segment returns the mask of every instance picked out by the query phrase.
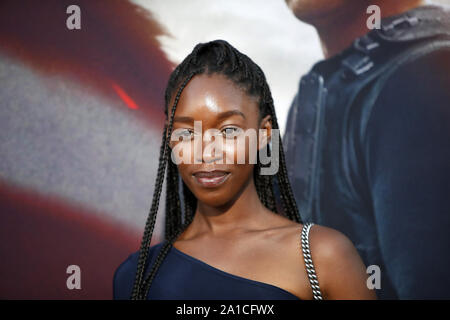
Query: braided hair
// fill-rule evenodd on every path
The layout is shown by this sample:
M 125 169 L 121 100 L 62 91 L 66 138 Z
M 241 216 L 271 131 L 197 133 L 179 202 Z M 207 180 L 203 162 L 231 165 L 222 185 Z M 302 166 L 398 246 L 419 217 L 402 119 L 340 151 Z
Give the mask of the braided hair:
M 171 73 L 165 93 L 165 111 L 166 121 L 164 127 L 160 152 L 159 163 L 151 209 L 148 216 L 140 248 L 136 274 L 131 299 L 146 299 L 150 287 L 159 267 L 177 238 L 193 220 L 197 204 L 197 199 L 181 179 L 181 185 L 176 164 L 170 161 L 169 148 L 169 138 L 172 132 L 173 118 L 181 93 L 190 80 L 197 74 L 220 74 L 225 76 L 250 95 L 258 98 L 259 106 L 259 123 L 264 116 L 271 115 L 272 129 L 279 129 L 274 107 L 272 96 L 263 71 L 247 56 L 239 51 L 224 40 L 216 40 L 197 44 L 189 55 Z M 288 178 L 281 138 L 279 136 L 279 171 L 274 175 L 259 175 L 261 167 L 270 165 L 263 165 L 260 161 L 258 153 L 257 162 L 254 168 L 254 179 L 257 193 L 263 205 L 273 212 L 282 214 L 291 220 L 300 223 L 301 219 Z M 150 271 L 144 276 L 148 261 L 148 256 L 150 244 L 156 219 L 166 166 L 167 170 L 166 186 L 165 243 L 161 249 Z M 282 207 L 279 213 L 274 190 L 274 182 L 279 186 Z M 184 205 L 184 210 L 181 209 L 180 186 L 181 186 Z M 176 91 L 172 109 L 168 110 L 169 104 Z M 269 143 L 266 152 L 270 156 Z M 275 175 L 279 181 L 273 181 Z

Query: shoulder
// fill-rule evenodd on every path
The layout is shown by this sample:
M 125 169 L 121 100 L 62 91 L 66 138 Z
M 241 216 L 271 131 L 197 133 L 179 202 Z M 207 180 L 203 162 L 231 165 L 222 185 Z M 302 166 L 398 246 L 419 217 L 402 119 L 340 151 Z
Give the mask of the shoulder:
M 381 149 L 391 153 L 394 148 L 400 156 L 410 154 L 415 156 L 417 149 L 431 145 L 429 141 L 439 141 L 445 145 L 449 135 L 447 128 L 450 120 L 450 113 L 447 108 L 450 97 L 450 48 L 447 50 L 439 50 L 403 64 L 390 74 L 380 88 L 376 97 L 368 107 L 370 111 L 366 120 L 367 126 L 364 130 L 362 145 L 366 147 L 366 152 L 371 152 L 367 156 L 380 156 Z M 385 160 L 389 162 L 389 156 Z
M 450 78 L 450 47 L 445 49 L 437 50 L 430 52 L 419 57 L 413 58 L 395 66 L 389 71 L 390 73 L 382 89 L 381 93 L 391 89 L 402 93 L 408 93 L 408 96 L 417 94 L 417 92 L 412 92 L 407 89 L 412 88 L 419 90 L 419 92 L 428 91 L 435 93 L 439 93 L 443 90 L 443 93 L 448 93 L 448 82 Z M 396 86 L 399 84 L 403 86 Z
M 325 258 L 332 258 L 343 253 L 350 253 L 356 250 L 349 238 L 342 233 L 334 229 L 315 224 L 310 229 L 309 236 L 310 249 L 315 251 L 315 255 Z M 300 246 L 300 239 L 304 224 L 298 223 L 293 223 L 285 228 L 283 239 L 284 245 L 295 242 Z
M 122 299 L 130 299 L 135 279 L 137 267 L 139 256 L 139 249 L 129 255 L 116 269 L 114 273 L 113 280 L 113 298 L 121 300 Z M 162 246 L 162 242 L 157 244 L 150 247 L 149 250 L 148 261 L 150 261 L 154 255 L 157 250 Z
M 412 109 L 422 106 L 425 111 L 435 111 L 441 106 L 447 106 L 450 95 L 448 88 L 450 84 L 450 47 L 445 50 L 437 50 L 406 62 L 391 69 L 380 86 L 380 90 L 374 104 L 378 108 L 384 110 L 387 115 L 397 112 L 407 112 L 407 114 L 402 113 L 403 117 L 413 117 L 415 114 Z
M 358 255 L 357 251 L 350 239 L 341 232 L 331 228 L 314 224 L 311 228 L 309 234 L 310 249 L 314 258 L 314 262 L 321 265 L 331 265 L 329 264 L 338 265 L 348 260 L 348 258 Z
M 366 268 L 357 250 L 349 238 L 341 232 L 334 229 L 318 225 L 313 225 L 310 230 L 309 237 L 311 256 L 322 293 L 324 298 L 333 299 L 370 299 L 375 297 L 374 292 L 369 290 L 366 283 L 367 277 Z
M 350 255 L 357 254 L 357 252 L 353 244 L 349 239 L 349 238 L 339 231 L 320 225 L 315 224 L 310 228 L 309 235 L 309 244 L 314 260 L 322 261 L 329 265 L 330 262 L 335 262 L 337 258 L 343 260 Z M 288 250 L 294 256 L 298 256 L 298 249 L 302 250 L 301 245 L 301 238 L 304 224 L 294 223 L 284 228 L 279 245 L 285 248 L 291 248 L 296 250 Z
M 139 257 L 139 250 L 130 254 L 116 269 L 114 273 L 113 280 L 113 299 L 118 300 L 123 300 L 130 299 L 135 278 L 138 259 Z
M 309 235 L 309 247 L 318 282 L 324 299 L 372 299 L 376 297 L 374 292 L 368 289 L 366 283 L 367 277 L 366 268 L 351 240 L 344 234 L 334 229 L 315 224 L 310 228 Z M 301 233 L 303 229 L 303 224 L 295 224 L 283 237 L 286 248 L 290 255 L 289 259 L 295 267 L 290 266 L 288 271 L 297 273 L 299 278 L 303 280 L 298 284 L 300 290 L 311 293 L 310 297 L 312 298 L 312 292 L 306 270 L 306 266 L 303 257 L 301 243 Z
M 309 247 L 317 273 L 321 273 L 324 281 L 328 273 L 329 269 L 333 270 L 337 267 L 343 267 L 348 261 L 360 257 L 356 249 L 350 239 L 342 233 L 334 229 L 315 224 L 310 227 L 308 240 Z M 296 242 L 299 242 L 298 246 L 302 246 L 300 239 L 304 224 L 298 224 L 297 228 L 292 231 L 291 237 L 296 237 Z

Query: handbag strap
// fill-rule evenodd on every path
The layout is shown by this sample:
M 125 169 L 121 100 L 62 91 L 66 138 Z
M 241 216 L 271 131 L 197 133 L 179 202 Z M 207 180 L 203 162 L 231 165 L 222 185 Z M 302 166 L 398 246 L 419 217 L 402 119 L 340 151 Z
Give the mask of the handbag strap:
M 301 234 L 301 242 L 302 248 L 306 269 L 313 294 L 315 300 L 323 300 L 322 295 L 317 278 L 314 266 L 311 255 L 309 243 L 309 234 L 310 230 L 314 223 L 304 223 Z

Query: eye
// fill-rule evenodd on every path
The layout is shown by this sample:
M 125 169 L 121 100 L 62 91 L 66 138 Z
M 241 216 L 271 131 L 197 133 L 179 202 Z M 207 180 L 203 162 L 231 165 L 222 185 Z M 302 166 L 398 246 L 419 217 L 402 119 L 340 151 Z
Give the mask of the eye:
M 194 132 L 192 131 L 194 130 L 186 129 L 177 129 L 176 132 L 174 132 L 175 137 L 177 138 L 182 137 L 184 141 L 185 140 L 190 140 L 188 139 L 192 138 Z
M 226 128 L 225 128 L 221 131 L 224 133 L 224 137 L 229 138 L 233 138 L 240 134 L 240 133 L 242 129 L 237 127 L 228 127 Z

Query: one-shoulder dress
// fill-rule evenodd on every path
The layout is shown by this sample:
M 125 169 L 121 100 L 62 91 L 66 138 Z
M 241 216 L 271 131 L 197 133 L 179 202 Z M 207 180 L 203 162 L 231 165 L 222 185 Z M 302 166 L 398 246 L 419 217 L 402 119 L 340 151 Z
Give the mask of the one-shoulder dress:
M 274 285 L 234 275 L 216 268 L 179 250 L 172 245 L 158 270 L 147 295 L 147 299 L 158 300 L 301 300 L 295 295 Z M 119 265 L 114 274 L 113 283 L 113 299 L 130 299 L 134 283 L 139 255 L 139 250 L 129 255 L 126 260 Z M 302 245 L 305 264 L 312 266 L 310 258 L 308 238 L 309 229 L 312 224 L 305 224 L 302 233 Z M 150 247 L 147 266 L 144 274 L 147 274 L 154 263 L 159 252 L 167 240 Z M 309 277 L 314 270 L 307 270 Z M 312 274 L 314 280 L 315 274 Z

